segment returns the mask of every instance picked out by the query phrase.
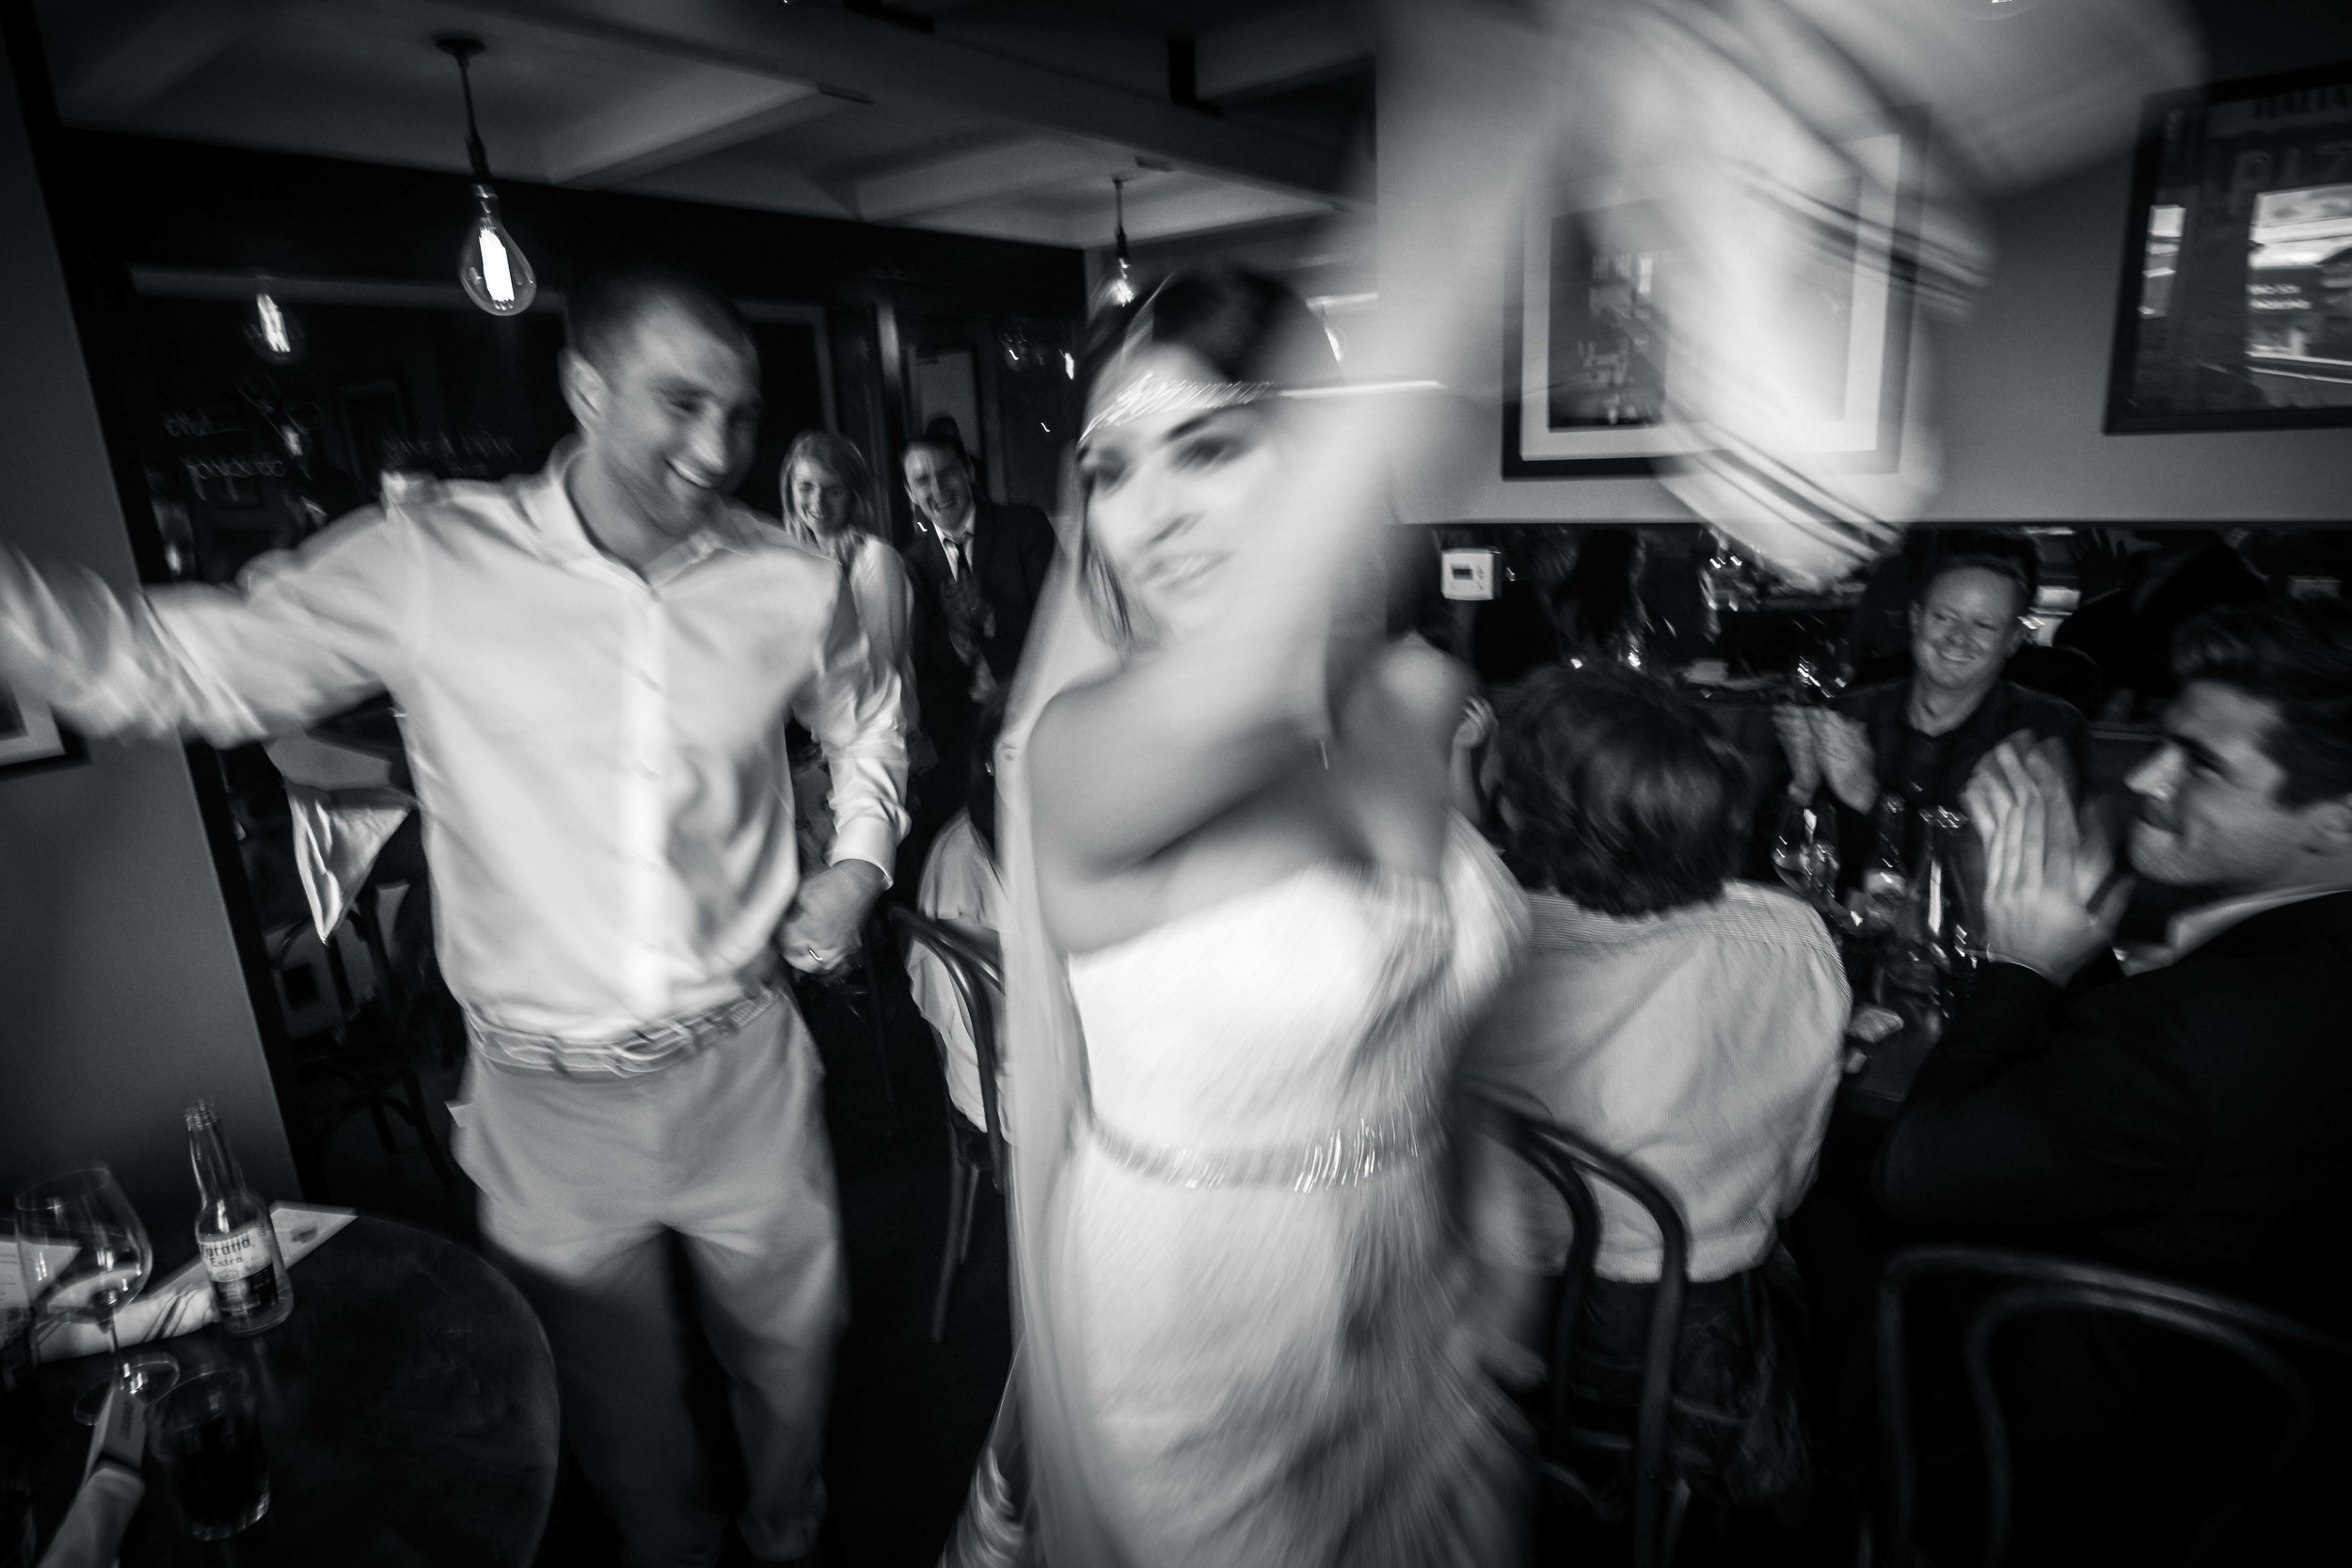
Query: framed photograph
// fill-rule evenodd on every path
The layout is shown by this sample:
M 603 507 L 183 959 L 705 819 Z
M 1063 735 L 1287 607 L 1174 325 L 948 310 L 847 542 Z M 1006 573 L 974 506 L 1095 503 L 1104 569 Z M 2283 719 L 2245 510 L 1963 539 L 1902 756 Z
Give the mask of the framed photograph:
M 78 761 L 85 753 L 79 736 L 60 726 L 54 712 L 45 705 L 0 681 L 0 773 Z
M 1549 202 L 1528 214 L 1513 272 L 1505 349 L 1502 474 L 1505 479 L 1621 475 L 1653 472 L 1659 461 L 1699 450 L 1694 433 L 1665 417 L 1669 392 L 1682 368 L 1671 323 L 1679 261 L 1671 250 L 1612 255 L 1595 240 L 1602 214 L 1631 218 L 1618 230 L 1642 230 L 1640 208 L 1651 199 L 1639 174 L 1553 190 Z M 1858 470 L 1890 470 L 1898 458 L 1908 374 L 1924 128 L 1903 122 L 1861 131 L 1838 143 L 1858 172 L 1818 193 L 1821 210 L 1841 215 L 1816 250 L 1813 268 L 1789 290 L 1781 308 L 1814 318 L 1788 337 L 1816 348 L 1815 361 L 1804 367 L 1819 451 L 1849 458 Z
M 2134 178 L 2105 427 L 2111 434 L 2352 425 L 2352 63 L 2314 71 L 2238 82 L 2148 100 Z

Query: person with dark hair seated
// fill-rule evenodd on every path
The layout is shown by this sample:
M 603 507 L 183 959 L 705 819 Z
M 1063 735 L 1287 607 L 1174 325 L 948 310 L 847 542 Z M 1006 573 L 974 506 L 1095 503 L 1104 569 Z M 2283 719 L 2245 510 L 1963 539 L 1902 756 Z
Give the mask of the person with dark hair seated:
M 1777 1247 L 1777 1225 L 1809 1187 L 1838 1075 L 1849 990 L 1823 922 L 1796 898 L 1732 877 L 1745 841 L 1750 792 L 1744 758 L 1705 712 L 1659 682 L 1629 671 L 1538 671 L 1502 696 L 1488 780 L 1505 858 L 1531 891 L 1534 934 L 1520 974 L 1492 1015 L 1473 1059 L 1476 1076 L 1639 1165 L 1675 1195 L 1690 1226 L 1692 1291 L 1677 1360 L 1677 1444 L 1707 1453 L 1720 1500 L 1751 1504 L 1800 1493 L 1809 1471 L 1789 1354 L 1793 1268 Z M 1661 1256 L 1656 1227 L 1632 1200 L 1603 1185 L 1597 1275 L 1581 1314 L 1580 1374 L 1606 1402 L 1632 1403 Z M 1565 1216 L 1554 1200 L 1536 1209 L 1537 1268 L 1557 1272 L 1566 1252 Z
M 1915 856 L 1916 813 L 1927 808 L 1959 809 L 1966 783 L 1983 758 L 2012 734 L 2058 740 L 2070 787 L 2082 778 L 2088 746 L 2088 721 L 2073 705 L 2003 679 L 2003 669 L 2026 639 L 2025 618 L 2038 591 L 2038 563 L 2030 541 L 1985 533 L 1945 554 L 1926 575 L 1909 613 L 1914 668 L 1909 679 L 1859 688 L 1834 707 L 1784 707 L 1774 717 L 1790 768 L 1789 795 L 1809 800 L 1824 787 L 1845 811 L 1840 859 L 1857 871 L 1871 848 L 1870 822 L 1886 796 L 1895 796 L 1914 814 L 1904 853 Z
M 2227 608 L 2189 623 L 2175 646 L 2180 693 L 2163 714 L 2164 747 L 2127 781 L 2138 805 L 2128 845 L 2131 869 L 2153 882 L 2208 891 L 2211 900 L 2174 917 L 2156 967 L 2074 994 L 2067 986 L 2108 950 L 2124 895 L 2102 834 L 2078 830 L 2062 762 L 2049 748 L 2001 747 L 1967 797 L 1989 850 L 1984 911 L 1993 962 L 1923 1065 L 1876 1172 L 1880 1201 L 1899 1220 L 1967 1229 L 2154 1272 L 2263 1303 L 2341 1336 L 2352 1328 L 2338 1242 L 2352 1196 L 2352 1053 L 2345 1050 L 2344 985 L 2352 971 L 2352 608 L 2330 600 Z M 2185 1437 L 2201 1404 L 2172 1340 L 2150 1345 L 2118 1330 L 2036 1338 L 2033 1385 L 2058 1391 L 2025 1434 L 2072 1497 L 2082 1477 L 2078 1454 L 2129 1454 L 2101 1465 L 2105 1483 L 2129 1489 L 2097 1525 L 2103 1541 L 2128 1517 L 2178 1548 L 2182 1508 L 2212 1492 L 2181 1465 L 2217 1460 L 2225 1427 Z

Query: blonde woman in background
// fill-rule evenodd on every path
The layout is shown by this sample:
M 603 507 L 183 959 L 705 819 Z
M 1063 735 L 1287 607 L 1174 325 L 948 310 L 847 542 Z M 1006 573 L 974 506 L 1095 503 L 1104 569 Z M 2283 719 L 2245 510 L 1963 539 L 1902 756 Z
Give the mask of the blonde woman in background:
M 865 508 L 872 483 L 867 464 L 856 444 L 827 430 L 810 429 L 795 436 L 783 463 L 781 484 L 786 530 L 804 546 L 835 561 L 845 571 L 854 606 L 876 661 L 900 673 L 904 727 L 912 746 L 916 730 L 915 695 L 908 660 L 913 593 L 899 552 L 868 528 Z
M 911 776 L 928 769 L 933 756 L 919 729 L 917 698 L 910 662 L 910 625 L 914 594 L 899 552 L 867 526 L 866 499 L 872 489 L 869 467 L 856 444 L 830 431 L 810 428 L 797 435 L 787 451 L 780 480 L 785 531 L 805 547 L 836 562 L 843 570 L 853 606 L 878 668 L 895 671 L 899 677 L 901 726 L 908 749 Z M 820 853 L 831 838 L 829 794 L 814 782 L 826 772 L 822 754 L 812 748 L 794 758 L 794 780 L 804 853 Z

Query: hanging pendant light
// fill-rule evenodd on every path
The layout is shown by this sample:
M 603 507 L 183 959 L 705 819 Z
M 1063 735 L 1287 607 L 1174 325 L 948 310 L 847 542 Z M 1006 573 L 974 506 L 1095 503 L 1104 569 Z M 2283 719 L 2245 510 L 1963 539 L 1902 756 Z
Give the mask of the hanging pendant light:
M 513 316 L 530 308 L 538 291 L 533 271 L 504 225 L 478 127 L 470 89 L 469 60 L 485 48 L 480 40 L 469 35 L 446 34 L 436 37 L 436 46 L 455 59 L 460 74 L 468 124 L 468 143 L 476 214 L 459 260 L 459 278 L 467 295 L 480 309 L 496 316 Z
M 304 346 L 304 333 L 298 321 L 284 308 L 268 277 L 255 279 L 255 293 L 242 323 L 246 339 L 256 355 L 266 362 L 278 365 L 290 364 L 299 357 Z
M 1136 290 L 1133 283 L 1129 242 L 1123 224 L 1123 187 L 1127 177 L 1114 176 L 1116 276 L 1110 282 L 1106 294 L 1107 301 L 1114 306 L 1124 306 L 1136 299 Z

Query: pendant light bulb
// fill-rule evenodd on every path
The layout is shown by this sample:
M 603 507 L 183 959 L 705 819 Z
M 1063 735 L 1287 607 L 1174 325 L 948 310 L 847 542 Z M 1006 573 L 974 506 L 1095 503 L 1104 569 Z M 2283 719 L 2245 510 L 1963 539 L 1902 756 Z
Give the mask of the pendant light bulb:
M 534 272 L 502 223 L 497 195 L 485 182 L 474 186 L 477 214 L 460 257 L 460 281 L 469 298 L 481 309 L 495 316 L 512 316 L 530 309 L 538 290 Z
M 300 356 L 304 346 L 304 335 L 300 325 L 263 282 L 259 284 L 244 323 L 244 336 L 257 356 L 274 365 L 291 364 Z
M 503 224 L 499 198 L 491 180 L 485 146 L 480 137 L 470 88 L 469 60 L 485 48 L 479 40 L 467 35 L 449 34 L 437 37 L 436 45 L 458 65 L 467 118 L 469 153 L 476 214 L 459 256 L 459 281 L 469 300 L 485 312 L 502 318 L 518 314 L 529 309 L 538 292 L 534 271 Z
M 1132 279 L 1132 270 L 1128 238 L 1123 226 L 1123 187 L 1126 177 L 1114 175 L 1116 276 L 1109 284 L 1105 296 L 1111 305 L 1122 307 L 1133 302 L 1137 294 Z

